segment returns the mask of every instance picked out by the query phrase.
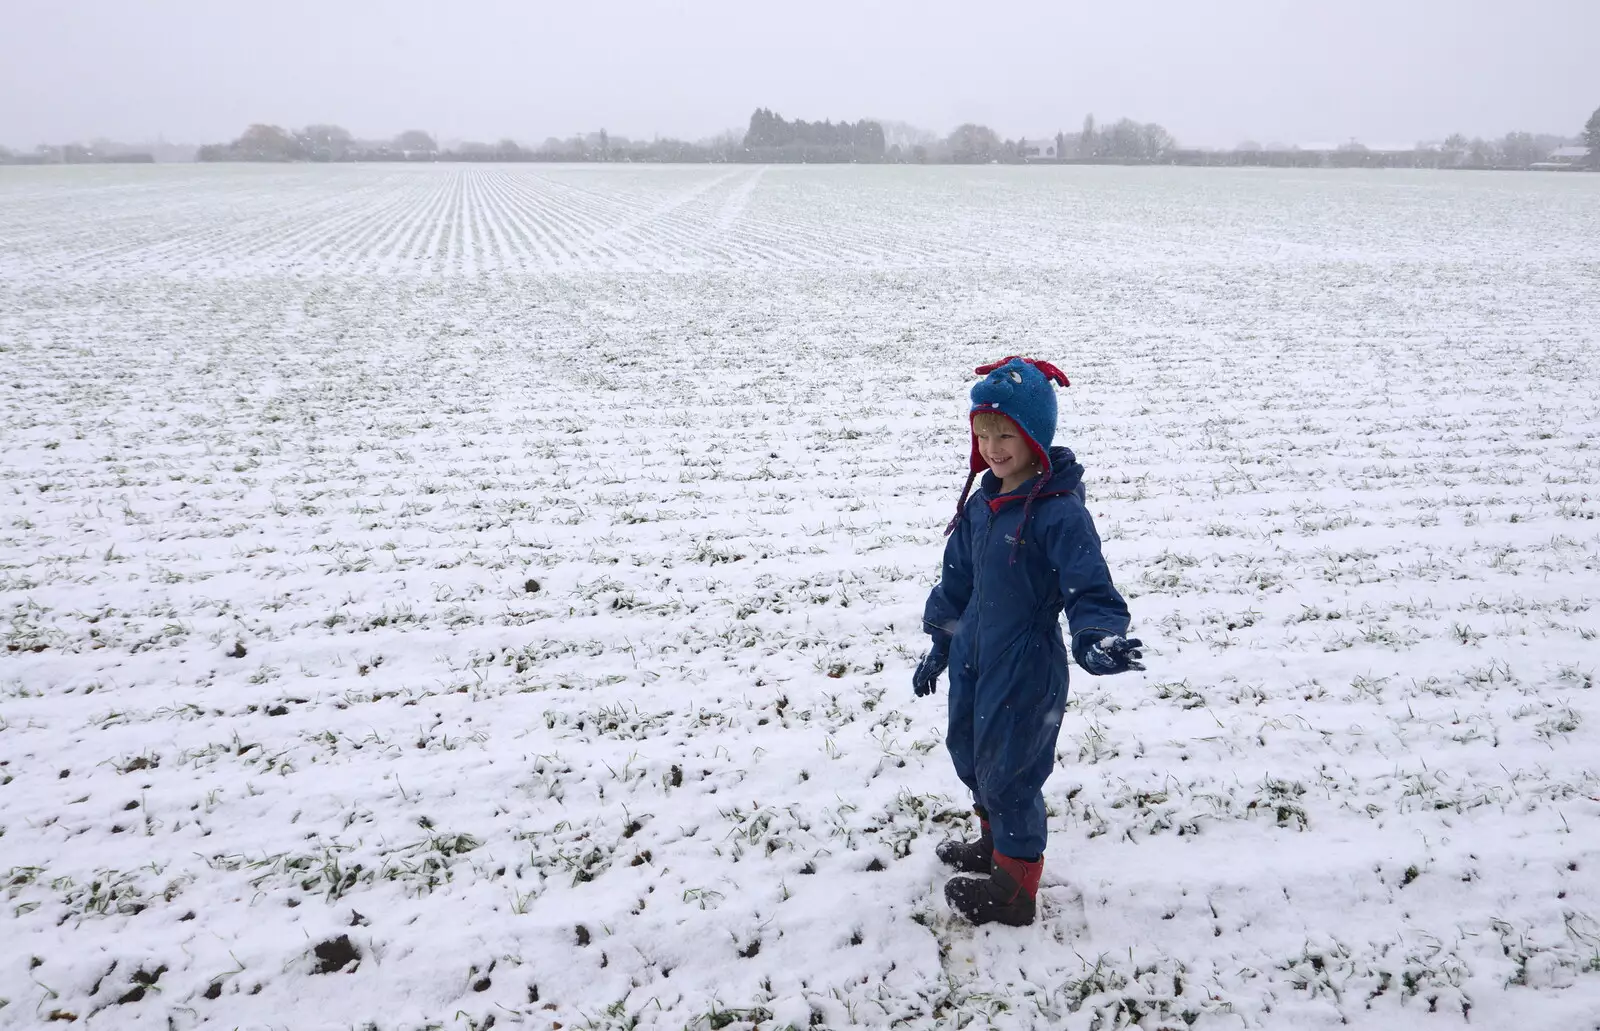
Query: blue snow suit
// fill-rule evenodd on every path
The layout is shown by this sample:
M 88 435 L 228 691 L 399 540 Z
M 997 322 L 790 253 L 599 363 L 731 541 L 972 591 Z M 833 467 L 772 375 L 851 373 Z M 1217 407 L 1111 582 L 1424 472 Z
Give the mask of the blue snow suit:
M 1020 525 L 1032 482 L 1001 496 L 999 478 L 986 472 L 946 544 L 942 578 L 927 599 L 923 623 L 936 642 L 947 637 L 950 645 L 947 745 L 958 775 L 988 815 L 997 852 L 1029 860 L 1044 853 L 1047 817 L 1041 788 L 1054 767 L 1056 743 L 1068 694 L 1068 655 L 1058 619 L 1065 610 L 1077 659 L 1102 635 L 1125 635 L 1129 624 L 1128 608 L 1113 583 L 1085 499 L 1082 468 L 1069 448 L 1049 449 L 1051 472 L 1030 505 L 1025 528 Z

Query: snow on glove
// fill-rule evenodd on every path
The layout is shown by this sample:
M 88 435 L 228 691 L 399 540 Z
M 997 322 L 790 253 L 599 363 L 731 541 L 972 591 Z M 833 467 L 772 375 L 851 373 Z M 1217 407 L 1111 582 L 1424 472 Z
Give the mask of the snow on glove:
M 1096 676 L 1110 675 L 1133 670 L 1145 670 L 1144 665 L 1139 661 L 1142 657 L 1142 641 L 1138 639 L 1125 639 L 1117 635 L 1106 635 L 1095 641 L 1084 650 L 1080 663 L 1087 671 Z
M 915 695 L 920 697 L 935 693 L 939 675 L 946 669 L 949 659 L 949 640 L 936 638 L 927 655 L 922 659 L 913 675 L 912 681 Z

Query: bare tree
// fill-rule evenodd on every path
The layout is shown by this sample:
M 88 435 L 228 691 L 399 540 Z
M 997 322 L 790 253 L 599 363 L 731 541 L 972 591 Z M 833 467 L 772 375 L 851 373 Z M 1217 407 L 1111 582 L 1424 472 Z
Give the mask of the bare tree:
M 1149 123 L 1139 127 L 1140 159 L 1148 161 L 1159 161 L 1176 148 L 1176 141 L 1166 129 L 1158 124 Z
M 1468 157 L 1472 165 L 1482 167 L 1489 167 L 1499 163 L 1498 147 L 1495 143 L 1478 138 L 1474 138 L 1469 144 Z
M 1123 160 L 1141 160 L 1143 156 L 1142 127 L 1131 119 L 1123 118 L 1102 130 L 1097 150 L 1100 156 Z
M 953 159 L 959 163 L 975 163 L 993 161 L 1002 154 L 1003 144 L 997 134 L 989 127 L 966 122 L 951 133 L 948 142 Z
M 313 160 L 328 161 L 343 160 L 351 149 L 353 142 L 352 134 L 340 126 L 329 124 L 313 124 L 305 127 L 298 132 L 297 136 L 306 155 Z
M 904 152 L 918 146 L 927 147 L 939 142 L 938 133 L 901 121 L 877 119 L 873 121 L 880 125 L 884 133 L 887 146 L 899 145 Z
M 302 149 L 298 140 L 279 126 L 257 123 L 250 126 L 231 146 L 232 151 L 240 158 L 259 161 L 288 161 L 302 157 Z
M 437 143 L 431 135 L 421 130 L 408 130 L 396 136 L 393 142 L 395 149 L 410 153 L 434 154 L 438 151 Z
M 1533 136 L 1527 132 L 1511 132 L 1506 134 L 1501 142 L 1502 158 L 1506 164 L 1516 167 L 1526 167 L 1539 159 L 1540 155 Z

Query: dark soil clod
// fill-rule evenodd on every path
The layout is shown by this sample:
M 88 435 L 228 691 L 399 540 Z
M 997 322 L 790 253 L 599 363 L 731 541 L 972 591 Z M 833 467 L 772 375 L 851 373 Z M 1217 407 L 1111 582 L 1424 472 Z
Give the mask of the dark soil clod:
M 313 950 L 318 962 L 312 973 L 321 974 L 337 972 L 360 959 L 360 953 L 351 942 L 348 935 L 341 935 L 336 938 L 317 944 Z
M 160 978 L 169 968 L 165 965 L 161 965 L 153 973 L 140 968 L 130 978 L 135 984 L 148 987 L 156 984 Z

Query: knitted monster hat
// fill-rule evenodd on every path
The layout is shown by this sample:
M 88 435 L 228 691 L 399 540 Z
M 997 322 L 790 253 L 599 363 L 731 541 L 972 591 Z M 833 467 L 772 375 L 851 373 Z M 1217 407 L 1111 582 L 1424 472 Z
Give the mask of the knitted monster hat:
M 1053 385 L 1070 386 L 1069 378 L 1050 362 L 1011 356 L 996 362 L 978 367 L 974 372 L 983 378 L 971 390 L 972 405 L 968 419 L 984 411 L 1004 415 L 1014 423 L 1043 470 L 1024 504 L 1024 521 L 1032 501 L 1052 473 L 1049 451 L 1057 424 L 1057 405 Z M 971 437 L 969 474 L 958 503 L 956 515 L 947 528 L 946 536 L 958 525 L 974 480 L 986 467 L 974 431 Z

